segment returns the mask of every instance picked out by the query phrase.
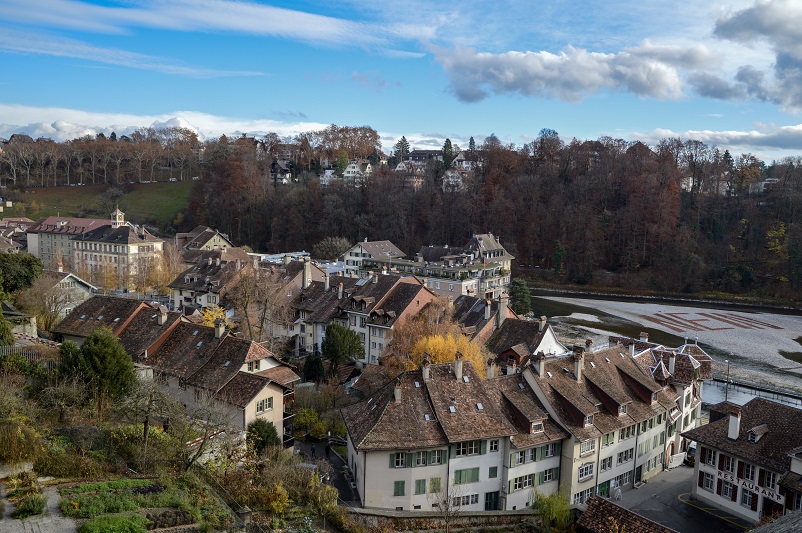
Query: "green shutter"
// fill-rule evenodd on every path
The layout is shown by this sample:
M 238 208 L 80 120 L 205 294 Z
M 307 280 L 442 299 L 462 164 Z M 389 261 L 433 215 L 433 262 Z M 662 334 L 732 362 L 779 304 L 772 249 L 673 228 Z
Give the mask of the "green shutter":
M 413 453 L 407 453 L 406 456 L 405 466 L 408 467 L 413 467 L 415 464 L 415 454 Z
M 560 476 L 560 467 L 556 467 L 552 470 L 554 470 L 554 474 L 553 476 L 554 480 L 559 482 Z
M 470 482 L 478 482 L 479 480 L 479 467 L 476 467 L 470 470 Z
M 512 493 L 513 489 L 513 480 L 509 480 L 511 481 L 508 481 L 508 494 Z
M 560 456 L 561 452 L 561 441 L 558 441 L 555 446 L 555 454 L 556 456 Z
M 426 454 L 426 463 L 427 465 L 431 464 L 432 460 L 432 453 L 431 451 L 427 451 Z
M 509 464 L 510 468 L 514 467 L 514 464 L 515 452 L 514 452 L 510 454 L 510 459 Z
M 535 461 L 539 461 L 542 460 L 544 452 L 543 447 L 539 447 L 535 449 Z
M 483 455 L 487 453 L 487 441 L 485 440 L 481 440 L 480 443 L 480 454 Z
M 462 482 L 462 470 L 456 470 L 454 474 L 454 483 L 455 485 L 463 483 Z
M 538 473 L 537 482 L 538 485 L 540 485 L 544 483 L 545 477 L 545 472 L 542 471 Z
M 449 448 L 449 458 L 454 458 L 456 453 L 456 445 L 451 445 Z
M 389 466 L 390 468 L 394 468 L 395 466 L 395 455 L 394 453 L 390 453 L 389 458 Z

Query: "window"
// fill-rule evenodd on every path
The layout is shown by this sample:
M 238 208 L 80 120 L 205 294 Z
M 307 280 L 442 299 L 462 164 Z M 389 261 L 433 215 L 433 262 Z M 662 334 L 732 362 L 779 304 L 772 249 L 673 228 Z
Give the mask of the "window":
M 617 458 L 617 464 L 622 464 L 626 462 L 631 461 L 634 457 L 634 447 L 629 449 L 618 453 Z
M 404 496 L 405 494 L 405 481 L 401 480 L 403 481 L 395 481 L 394 484 L 394 490 L 393 495 L 396 496 Z
M 625 404 L 623 404 L 619 406 L 619 410 L 617 414 L 622 415 L 627 413 L 627 405 Z
M 497 478 L 498 476 L 498 467 L 496 466 L 491 466 L 493 467 L 489 467 L 489 471 L 488 476 L 489 479 Z
M 260 370 L 260 360 L 256 360 L 258 361 L 254 361 L 248 362 L 248 367 L 247 367 L 249 372 L 252 372 Z
M 360 327 L 364 328 L 366 325 L 366 318 L 364 317 L 360 317 Z
M 735 465 L 735 461 L 733 457 L 729 456 L 723 456 L 723 459 L 722 470 L 729 472 L 733 472 L 734 470 Z
M 420 480 L 415 480 L 415 493 L 416 495 L 425 494 L 426 492 L 426 479 L 418 479 Z
M 595 439 L 589 439 L 584 441 L 580 445 L 580 456 L 585 455 L 591 453 L 595 450 Z
M 493 439 L 495 440 L 490 440 L 489 445 L 489 451 L 492 452 L 497 452 L 499 448 L 499 440 L 497 439 Z
M 526 451 L 524 450 L 516 452 L 515 459 L 515 465 L 520 465 L 525 463 Z
M 458 470 L 455 471 L 455 477 L 454 484 L 463 484 L 477 482 L 479 481 L 479 467 L 474 467 L 474 468 Z
M 685 396 L 684 406 L 687 407 L 690 405 L 691 399 L 691 395 L 689 391 Z
M 473 494 L 471 495 L 467 495 L 460 497 L 454 497 L 454 506 L 465 506 L 473 504 L 477 504 L 479 500 L 479 494 Z
M 431 453 L 431 460 L 430 464 L 434 465 L 443 463 L 442 462 L 442 450 L 433 450 Z
M 544 428 L 543 423 L 541 422 L 533 422 L 531 425 L 531 433 L 536 433 L 543 432 Z
M 715 479 L 713 475 L 705 472 L 704 474 L 703 487 L 704 489 L 708 491 L 713 492 L 714 488 L 714 479 Z
M 605 471 L 611 468 L 612 468 L 612 456 L 610 456 L 600 461 L 600 471 Z
M 426 466 L 427 462 L 427 452 L 424 451 L 420 451 L 416 453 L 416 466 Z
M 584 426 L 584 427 L 588 427 L 587 426 L 593 425 L 593 415 L 587 415 L 586 417 L 585 415 Z
M 549 482 L 553 481 L 556 477 L 557 468 L 552 468 L 546 470 L 542 473 L 543 483 Z
M 531 462 L 536 460 L 536 456 L 535 451 L 536 453 L 536 448 L 531 448 L 527 450 L 527 462 Z
M 555 455 L 556 451 L 556 445 L 555 443 L 551 443 L 544 446 L 543 447 L 543 457 L 552 457 Z
M 585 481 L 593 477 L 593 473 L 594 463 L 586 463 L 580 466 L 579 471 L 578 479 L 580 482 Z
M 456 457 L 471 455 L 476 455 L 480 453 L 480 440 L 474 440 L 460 443 L 456 445 Z
M 618 476 L 614 480 L 614 486 L 619 487 L 626 485 L 630 483 L 632 479 L 632 471 L 628 471 Z
M 524 489 L 532 486 L 534 482 L 534 474 L 527 475 L 518 477 L 513 480 L 513 490 L 515 491 Z
M 637 426 L 633 425 L 626 428 L 621 429 L 619 433 L 619 440 L 625 440 L 634 437 L 636 432 L 635 431 L 636 427 Z
M 722 497 L 732 500 L 733 499 L 733 495 L 736 490 L 734 484 L 729 482 L 723 481 L 722 484 L 722 488 L 721 493 Z
M 753 501 L 756 497 L 755 493 L 746 489 L 743 489 L 741 497 L 741 505 L 745 507 L 751 508 L 753 504 Z
M 713 450 L 707 449 L 706 460 L 706 464 L 710 466 L 716 466 L 716 454 L 715 450 Z
M 430 478 L 429 485 L 429 492 L 431 493 L 435 493 L 440 491 L 441 489 L 441 478 L 439 477 L 432 477 L 434 478 Z
M 593 496 L 594 488 L 590 488 L 575 494 L 573 499 L 573 503 L 578 505 L 583 504 Z
M 604 447 L 609 446 L 614 444 L 615 440 L 615 432 L 611 432 L 604 435 L 602 437 L 601 443 L 601 447 Z
M 755 481 L 755 466 L 751 464 L 744 463 L 743 478 L 751 481 Z
M 776 474 L 768 471 L 764 471 L 764 487 L 771 489 L 775 488 L 776 482 Z
M 404 453 L 395 453 L 394 456 L 394 467 L 397 468 L 402 468 L 406 467 L 406 454 Z

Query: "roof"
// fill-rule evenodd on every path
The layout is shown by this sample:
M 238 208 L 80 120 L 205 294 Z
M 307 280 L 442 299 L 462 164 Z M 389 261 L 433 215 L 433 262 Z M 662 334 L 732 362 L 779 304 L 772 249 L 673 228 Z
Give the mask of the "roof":
M 356 244 L 362 247 L 372 258 L 402 258 L 406 255 L 389 240 L 384 240 L 382 241 L 367 241 Z
M 283 386 L 288 387 L 293 384 L 301 381 L 301 377 L 290 367 L 281 365 L 283 366 L 278 366 L 262 371 L 255 373 L 258 375 L 269 378 L 270 380 L 278 383 Z
M 42 278 L 48 280 L 49 284 L 54 287 L 59 283 L 66 280 L 69 278 L 82 285 L 85 286 L 88 291 L 97 291 L 98 287 L 70 272 L 60 272 L 55 270 L 43 269 L 41 276 Z
M 71 217 L 51 216 L 36 223 L 28 229 L 28 233 L 42 233 L 65 234 L 78 235 L 102 226 L 110 224 L 110 220 L 104 219 L 95 219 Z
M 703 445 L 711 447 L 779 473 L 790 470 L 790 453 L 802 445 L 802 434 L 798 431 L 802 424 L 802 410 L 761 398 L 754 398 L 740 408 L 740 431 L 736 440 L 728 439 L 729 417 L 726 416 L 684 433 L 684 437 L 694 440 Z M 749 442 L 748 435 L 752 429 L 763 435 L 757 442 Z
M 270 382 L 268 378 L 250 373 L 239 371 L 214 395 L 218 399 L 230 403 L 244 409 Z
M 147 304 L 141 301 L 117 297 L 96 295 L 80 304 L 53 329 L 54 333 L 76 337 L 87 337 L 95 330 L 103 326 L 108 326 L 116 333 L 129 317 L 134 315 L 139 308 L 147 307 Z
M 206 293 L 215 293 L 220 295 L 237 276 L 244 264 L 233 262 L 217 262 L 213 260 L 209 263 L 210 256 L 206 261 L 197 263 L 180 274 L 167 286 L 175 290 L 185 290 Z M 250 268 L 250 262 L 246 262 L 244 266 Z M 213 254 L 218 252 L 204 252 L 208 254 Z
M 604 498 L 598 496 L 594 496 L 587 501 L 586 508 L 577 521 L 576 526 L 580 533 L 607 533 L 611 531 L 626 531 L 626 533 L 678 533 L 678 532 L 622 507 Z
M 88 241 L 115 244 L 138 244 L 145 243 L 162 242 L 162 240 L 150 234 L 142 227 L 135 228 L 127 224 L 115 228 L 107 221 L 104 225 L 91 229 L 73 237 L 74 240 Z
M 524 357 L 534 355 L 534 351 L 541 343 L 548 329 L 545 327 L 541 330 L 539 322 L 508 318 L 502 322 L 501 326 L 495 331 L 486 344 L 488 349 L 493 353 L 497 355 L 507 350 L 512 349 Z
M 177 322 L 180 321 L 181 312 L 167 312 L 167 319 L 162 325 L 158 325 L 158 316 L 161 309 L 149 305 L 138 309 L 133 317 L 125 327 L 118 335 L 119 340 L 126 351 L 136 360 Z

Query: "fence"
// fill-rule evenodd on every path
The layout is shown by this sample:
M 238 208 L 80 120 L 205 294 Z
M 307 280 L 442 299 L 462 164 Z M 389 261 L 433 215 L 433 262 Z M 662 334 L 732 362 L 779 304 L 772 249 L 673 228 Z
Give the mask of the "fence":
M 60 361 L 59 357 L 46 356 L 34 348 L 29 347 L 7 346 L 0 346 L 0 357 L 13 355 L 17 355 L 23 358 L 28 362 L 33 364 L 37 364 L 44 367 L 48 372 L 55 370 L 58 366 Z

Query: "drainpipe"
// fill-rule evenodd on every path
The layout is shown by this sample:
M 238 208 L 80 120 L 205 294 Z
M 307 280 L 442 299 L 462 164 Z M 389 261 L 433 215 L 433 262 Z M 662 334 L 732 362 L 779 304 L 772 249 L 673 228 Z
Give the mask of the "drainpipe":
M 596 480 L 594 488 L 594 495 L 598 495 L 598 487 L 600 483 L 600 469 L 599 471 L 600 466 L 601 446 L 601 436 L 598 441 L 599 446 L 597 448 L 597 461 L 595 469 L 595 478 Z M 608 499 L 609 497 L 609 484 L 608 486 Z
M 632 476 L 633 490 L 635 486 L 635 477 L 638 464 L 638 442 L 640 434 L 640 422 L 636 427 L 636 437 L 633 454 L 633 469 Z

